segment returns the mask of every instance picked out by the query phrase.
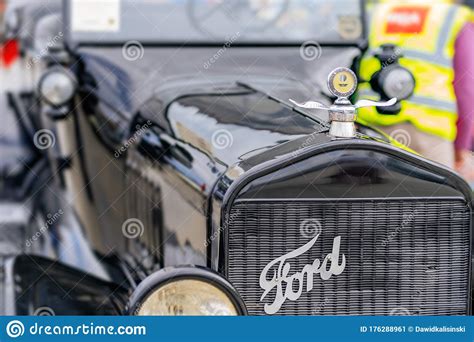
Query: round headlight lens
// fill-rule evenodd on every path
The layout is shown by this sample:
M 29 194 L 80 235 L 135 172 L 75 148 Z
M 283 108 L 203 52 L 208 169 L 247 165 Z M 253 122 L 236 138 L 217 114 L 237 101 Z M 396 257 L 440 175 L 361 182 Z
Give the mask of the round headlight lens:
M 383 81 L 382 87 L 384 92 L 388 98 L 396 98 L 399 100 L 403 100 L 408 98 L 413 92 L 415 85 L 413 76 L 410 71 L 402 67 L 396 67 L 388 72 Z
M 170 282 L 160 287 L 150 294 L 142 303 L 135 314 L 140 315 L 201 315 L 203 316 L 216 315 L 224 316 L 229 315 L 239 315 L 233 303 L 226 293 L 215 286 L 204 281 L 191 279 L 183 279 Z
M 76 90 L 76 83 L 74 79 L 68 72 L 61 70 L 52 70 L 45 74 L 40 81 L 39 88 L 39 92 L 41 96 L 45 101 L 54 106 L 59 106 L 63 105 L 72 99 Z

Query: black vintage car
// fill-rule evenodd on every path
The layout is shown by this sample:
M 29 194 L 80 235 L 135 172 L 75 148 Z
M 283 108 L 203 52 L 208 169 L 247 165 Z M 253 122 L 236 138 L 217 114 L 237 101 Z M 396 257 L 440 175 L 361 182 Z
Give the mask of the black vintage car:
M 64 43 L 52 45 L 38 63 L 43 73 L 36 95 L 40 105 L 37 113 L 22 113 L 21 98 L 15 107 L 34 135 L 30 136 L 45 176 L 39 179 L 41 186 L 23 194 L 22 201 L 33 203 L 30 222 L 21 226 L 23 237 L 9 255 L 3 255 L 5 312 L 18 314 L 273 315 L 465 315 L 471 313 L 472 195 L 469 186 L 454 172 L 411 152 L 392 139 L 356 120 L 355 107 L 375 104 L 364 100 L 352 105 L 359 59 L 366 49 L 363 3 L 357 0 L 191 1 L 160 1 L 136 0 L 83 2 L 71 0 L 63 3 L 62 20 L 39 22 L 41 31 L 49 29 L 52 37 L 64 31 Z M 25 177 L 31 182 L 40 172 L 32 167 Z

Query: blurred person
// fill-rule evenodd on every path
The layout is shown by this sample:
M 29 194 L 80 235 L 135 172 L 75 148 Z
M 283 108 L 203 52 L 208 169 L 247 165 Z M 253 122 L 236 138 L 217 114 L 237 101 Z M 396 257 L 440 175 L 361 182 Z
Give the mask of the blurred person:
M 456 40 L 454 63 L 455 76 L 454 83 L 454 87 L 457 100 L 458 117 L 457 126 L 457 136 L 455 142 L 455 169 L 470 182 L 474 182 L 474 156 L 472 152 L 474 137 L 474 39 L 474 23 L 470 22 L 462 30 Z
M 367 81 L 381 66 L 380 61 L 373 55 L 382 44 L 396 44 L 404 57 L 400 59 L 400 64 L 412 72 L 416 81 L 414 93 L 408 100 L 402 102 L 400 113 L 391 115 L 378 113 L 376 109 L 370 108 L 360 110 L 359 117 L 397 139 L 397 133 L 409 138 L 404 139 L 409 147 L 428 158 L 460 171 L 467 177 L 464 166 L 469 158 L 470 135 L 472 131 L 474 114 L 472 107 L 474 96 L 474 34 L 474 27 L 472 21 L 472 11 L 467 7 L 453 1 L 401 0 L 374 2 L 369 10 L 369 51 L 361 62 L 361 77 Z M 376 94 L 369 90 L 369 86 L 365 83 L 360 89 L 361 95 L 377 98 Z
M 470 145 L 470 154 L 463 151 L 464 157 L 457 158 L 457 165 L 456 169 L 460 170 L 460 173 L 467 178 L 473 188 L 474 188 L 474 123 L 472 126 L 471 135 L 470 139 L 466 137 L 468 141 L 467 145 Z M 469 26 L 471 37 L 470 44 L 474 44 L 472 36 L 474 36 L 474 23 L 470 23 Z M 465 5 L 469 6 L 472 10 L 474 7 L 474 0 L 466 0 Z M 471 69 L 471 74 L 467 77 L 465 83 L 468 84 L 470 83 L 471 88 L 473 83 L 468 81 L 474 77 Z M 473 103 L 472 97 L 466 96 L 466 105 L 468 108 L 469 103 Z M 469 110 L 474 111 L 474 108 Z M 470 57 L 472 61 L 472 56 L 470 56 Z

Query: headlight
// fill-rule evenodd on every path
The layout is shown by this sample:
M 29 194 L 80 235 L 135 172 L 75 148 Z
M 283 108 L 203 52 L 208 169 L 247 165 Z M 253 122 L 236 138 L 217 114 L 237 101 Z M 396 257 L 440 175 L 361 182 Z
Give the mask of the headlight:
M 406 68 L 399 64 L 399 59 L 403 57 L 402 52 L 396 45 L 390 44 L 383 44 L 375 55 L 375 57 L 379 59 L 381 65 L 381 69 L 373 74 L 370 80 L 370 84 L 373 90 L 380 94 L 380 100 L 385 101 L 395 98 L 397 99 L 397 103 L 392 106 L 386 107 L 377 107 L 377 111 L 381 114 L 392 115 L 398 114 L 402 107 L 400 102 L 407 99 L 413 94 L 415 87 L 415 79 L 412 73 Z
M 76 92 L 77 83 L 71 72 L 64 68 L 60 67 L 54 67 L 48 70 L 41 78 L 39 82 L 38 89 L 41 98 L 49 104 L 55 107 L 59 107 L 65 104 L 71 100 Z
M 138 315 L 237 315 L 236 309 L 227 295 L 217 288 L 200 280 L 179 280 L 163 286 L 151 294 L 143 303 L 138 311 Z
M 226 280 L 216 273 L 203 268 L 193 267 L 177 267 L 164 269 L 151 275 L 138 286 L 133 295 L 130 304 L 130 313 L 136 315 L 200 315 L 204 316 L 217 315 L 241 315 L 246 314 L 245 306 L 235 290 Z
M 411 96 L 413 92 L 415 85 L 414 78 L 410 71 L 405 68 L 397 66 L 388 71 L 387 69 L 387 73 L 381 77 L 381 87 L 387 98 L 396 98 L 400 100 L 404 100 Z

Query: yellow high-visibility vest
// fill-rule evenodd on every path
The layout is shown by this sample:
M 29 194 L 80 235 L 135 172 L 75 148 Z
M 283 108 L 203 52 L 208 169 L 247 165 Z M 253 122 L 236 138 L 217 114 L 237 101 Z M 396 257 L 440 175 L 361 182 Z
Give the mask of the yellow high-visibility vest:
M 379 114 L 375 108 L 364 108 L 359 111 L 359 116 L 362 120 L 371 124 L 385 126 L 398 124 L 404 122 L 410 122 L 420 130 L 443 138 L 452 142 L 456 136 L 457 109 L 453 85 L 454 73 L 453 64 L 454 50 L 456 38 L 465 24 L 471 20 L 472 16 L 471 10 L 463 6 L 445 3 L 410 2 L 401 4 L 389 3 L 375 4 L 370 14 L 369 35 L 369 50 L 361 62 L 360 69 L 361 79 L 370 80 L 371 76 L 382 67 L 378 59 L 372 55 L 383 43 L 397 44 L 403 56 L 400 60 L 400 64 L 410 70 L 414 75 L 416 82 L 413 96 L 402 102 L 400 114 L 390 115 Z M 372 91 L 368 83 L 362 83 L 359 87 L 359 96 L 364 98 L 379 99 L 379 95 Z

